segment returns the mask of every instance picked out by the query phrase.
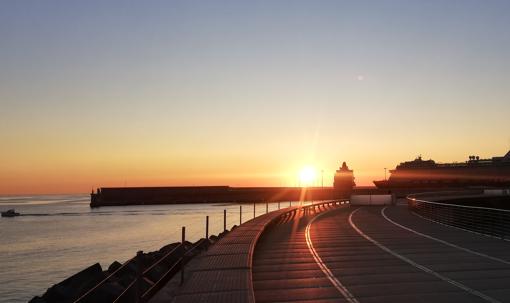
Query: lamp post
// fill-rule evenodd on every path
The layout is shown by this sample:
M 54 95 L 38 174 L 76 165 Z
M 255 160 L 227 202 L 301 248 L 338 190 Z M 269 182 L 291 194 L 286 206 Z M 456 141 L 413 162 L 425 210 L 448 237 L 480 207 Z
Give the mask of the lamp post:
M 321 188 L 325 187 L 324 186 L 323 181 L 323 177 L 324 171 L 322 168 L 321 173 Z
M 385 174 L 384 176 L 386 177 L 384 177 L 386 182 L 387 178 L 387 168 L 384 168 Z

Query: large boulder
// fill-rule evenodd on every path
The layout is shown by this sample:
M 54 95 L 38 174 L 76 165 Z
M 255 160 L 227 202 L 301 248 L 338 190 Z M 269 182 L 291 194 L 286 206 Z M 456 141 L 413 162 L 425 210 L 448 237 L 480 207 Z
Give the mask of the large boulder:
M 164 254 L 168 253 L 169 252 L 179 245 L 180 245 L 180 242 L 175 242 L 177 243 L 173 243 L 163 246 L 159 251 L 163 253 Z
M 227 230 L 225 231 L 224 231 L 218 234 L 218 238 L 221 238 L 228 234 L 229 231 Z
M 105 303 L 112 302 L 120 296 L 125 289 L 125 287 L 121 285 L 117 282 L 107 282 L 102 285 L 95 291 L 88 296 L 86 302 L 95 303 Z
M 105 278 L 105 276 L 99 263 L 95 264 L 60 282 L 50 287 L 42 297 L 43 300 L 49 303 L 54 302 L 63 303 L 72 302 L 78 298 Z
M 108 268 L 107 273 L 110 274 L 111 274 L 121 267 L 123 265 L 120 262 L 116 261 L 114 261 Z
M 146 277 L 150 280 L 154 282 L 156 282 L 164 276 L 168 269 L 164 264 L 160 264 L 155 266 L 147 273 Z

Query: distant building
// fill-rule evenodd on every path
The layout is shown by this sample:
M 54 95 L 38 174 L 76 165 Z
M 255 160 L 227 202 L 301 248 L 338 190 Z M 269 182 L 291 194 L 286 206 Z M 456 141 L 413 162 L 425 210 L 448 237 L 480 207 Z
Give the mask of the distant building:
M 337 170 L 336 171 L 334 178 L 334 183 L 333 183 L 335 190 L 343 194 L 350 195 L 355 185 L 354 178 L 353 170 L 350 170 L 347 165 L 346 162 L 343 162 L 341 167 Z

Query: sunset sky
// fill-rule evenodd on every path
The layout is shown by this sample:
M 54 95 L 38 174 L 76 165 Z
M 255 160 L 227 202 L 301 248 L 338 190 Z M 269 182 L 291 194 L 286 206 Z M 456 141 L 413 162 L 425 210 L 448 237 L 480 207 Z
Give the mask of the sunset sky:
M 315 184 L 320 185 L 320 170 L 324 170 L 324 185 L 331 186 L 334 171 L 344 160 L 354 171 L 358 185 L 371 185 L 371 180 L 384 178 L 384 167 L 391 168 L 420 154 L 440 162 L 465 161 L 470 154 L 485 157 L 504 155 L 510 148 L 510 1 L 404 1 L 0 1 L 0 194 L 55 193 L 81 193 L 99 186 L 183 185 L 296 186 L 302 167 L 313 166 L 319 173 Z

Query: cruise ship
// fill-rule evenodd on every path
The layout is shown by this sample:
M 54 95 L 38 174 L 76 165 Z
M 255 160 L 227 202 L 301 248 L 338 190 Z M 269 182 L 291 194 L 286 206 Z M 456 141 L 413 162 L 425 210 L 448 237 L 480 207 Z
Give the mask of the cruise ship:
M 471 187 L 506 187 L 510 186 L 510 150 L 505 156 L 486 159 L 482 159 L 477 156 L 469 156 L 468 160 L 464 162 L 446 163 L 438 163 L 433 160 L 423 160 L 421 155 L 414 160 L 400 163 L 394 170 L 390 170 L 391 175 L 388 180 L 373 181 L 378 188 L 384 189 L 427 188 L 448 188 Z

